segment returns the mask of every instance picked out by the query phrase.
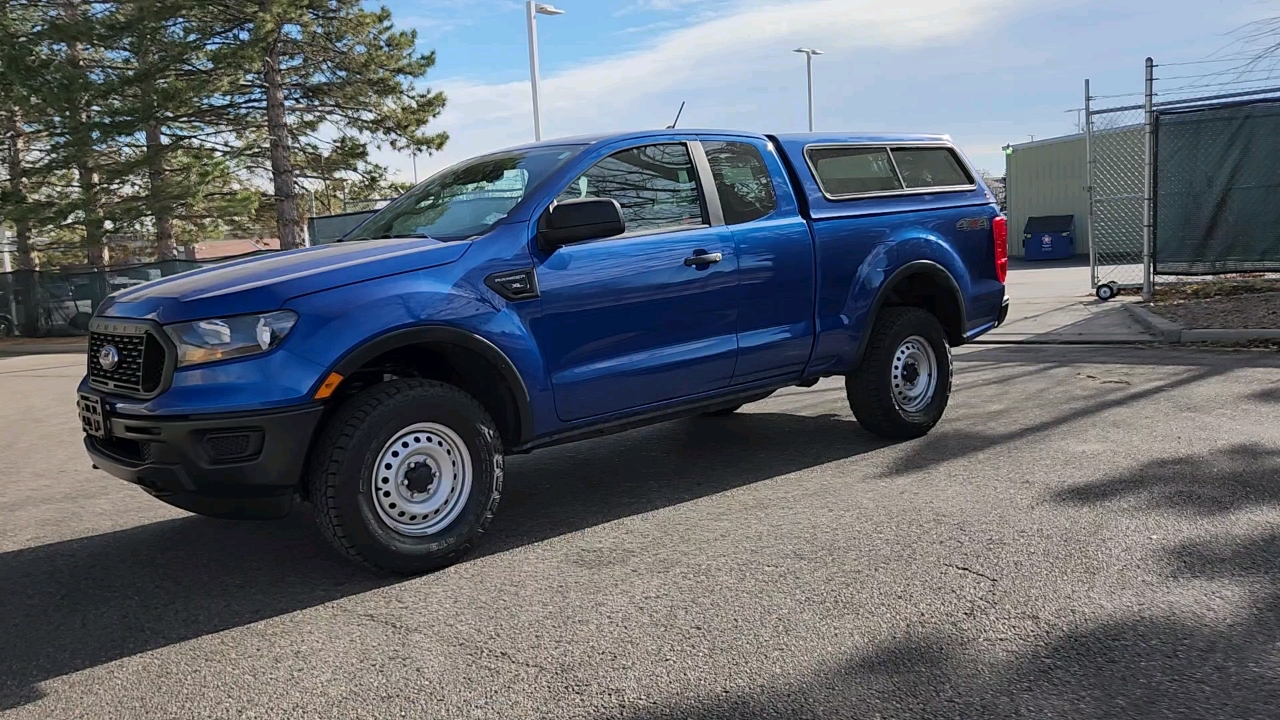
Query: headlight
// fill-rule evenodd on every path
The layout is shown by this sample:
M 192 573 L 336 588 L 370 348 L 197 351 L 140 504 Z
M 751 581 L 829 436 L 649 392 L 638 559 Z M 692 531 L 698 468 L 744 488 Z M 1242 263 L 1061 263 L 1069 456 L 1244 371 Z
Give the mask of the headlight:
M 251 355 L 267 351 L 278 345 L 293 327 L 297 319 L 296 313 L 287 310 L 261 314 L 247 315 L 218 319 L 212 319 L 166 326 L 165 330 L 178 349 L 177 366 L 180 367 Z

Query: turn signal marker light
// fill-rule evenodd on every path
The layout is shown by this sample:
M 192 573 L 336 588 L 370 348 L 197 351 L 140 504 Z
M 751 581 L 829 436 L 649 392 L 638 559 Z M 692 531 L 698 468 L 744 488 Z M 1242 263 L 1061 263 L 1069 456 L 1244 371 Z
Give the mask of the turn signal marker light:
M 332 395 L 343 379 L 343 376 L 333 371 L 325 380 L 315 394 L 313 399 L 320 400 L 326 399 Z

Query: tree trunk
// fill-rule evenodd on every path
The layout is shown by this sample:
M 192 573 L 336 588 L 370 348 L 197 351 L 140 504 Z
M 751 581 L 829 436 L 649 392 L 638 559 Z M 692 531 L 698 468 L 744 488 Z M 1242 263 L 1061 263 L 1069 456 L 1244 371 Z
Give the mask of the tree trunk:
M 266 87 L 266 111 L 268 130 L 270 138 L 270 154 L 276 210 L 277 227 L 281 250 L 288 250 L 302 247 L 303 242 L 295 188 L 295 177 L 290 155 L 290 143 L 282 85 L 279 69 L 279 37 L 270 45 L 264 64 L 264 80 Z
M 101 213 L 97 170 L 91 158 L 94 151 L 92 133 L 89 124 L 89 114 L 81 98 L 77 98 L 73 106 L 68 129 L 76 157 L 74 164 L 81 193 L 81 202 L 88 260 L 95 268 L 102 269 L 109 263 L 109 253 L 105 243 L 105 223 Z M 69 67 L 79 72 L 83 70 L 81 44 L 77 41 L 71 41 L 68 46 L 67 55 Z M 80 18 L 77 0 L 64 0 L 62 7 L 68 21 L 74 23 Z
M 110 262 L 109 251 L 105 243 L 105 223 L 99 208 L 99 187 L 97 171 L 92 162 L 86 158 L 76 160 L 76 167 L 83 206 L 86 248 L 89 263 L 99 270 L 104 269 Z
M 155 225 L 155 242 L 159 260 L 171 260 L 177 258 L 177 248 L 175 240 L 173 219 L 171 209 L 165 197 L 166 171 L 164 160 L 164 146 L 162 133 L 158 123 L 149 122 L 145 131 L 147 148 L 149 185 L 148 208 L 153 217 Z
M 17 261 L 12 288 L 15 292 L 13 306 L 21 309 L 14 319 L 18 324 L 18 332 L 25 337 L 36 337 L 40 333 L 38 313 L 35 309 L 34 300 L 37 296 L 35 271 L 39 271 L 39 258 L 33 246 L 30 221 L 20 216 L 14 219 Z M 26 134 L 20 110 L 11 108 L 7 118 L 6 128 L 10 200 L 14 207 L 21 207 L 27 204 L 25 177 L 26 147 Z M 10 308 L 4 307 L 0 312 L 7 312 Z
M 144 106 L 146 151 L 148 170 L 148 184 L 147 207 L 155 222 L 155 243 L 158 259 L 162 261 L 175 259 L 177 254 L 171 205 L 167 196 L 167 171 L 165 165 L 166 149 L 160 120 L 155 102 L 155 83 L 148 77 L 140 88 Z M 149 33 L 161 32 L 148 25 L 139 34 L 138 62 L 141 72 L 149 72 L 154 59 Z
M 15 108 L 8 113 L 6 132 L 8 147 L 8 157 L 9 191 L 13 205 L 21 207 L 27 204 L 25 173 L 26 151 L 26 134 L 20 111 Z M 28 270 L 39 270 L 39 258 L 31 242 L 31 227 L 28 219 L 20 217 L 14 220 L 16 235 L 15 243 L 17 247 L 17 269 Z

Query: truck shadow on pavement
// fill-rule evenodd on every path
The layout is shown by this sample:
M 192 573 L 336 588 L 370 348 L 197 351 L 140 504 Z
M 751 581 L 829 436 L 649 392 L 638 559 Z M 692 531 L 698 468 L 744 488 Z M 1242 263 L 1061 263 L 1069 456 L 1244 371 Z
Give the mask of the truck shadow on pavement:
M 1074 612 L 1051 624 L 1041 621 L 1034 635 L 1020 637 L 1016 653 L 996 652 L 975 642 L 976 632 L 933 626 L 850 656 L 828 667 L 748 690 L 663 704 L 607 715 L 632 720 L 684 719 L 703 720 L 754 717 L 821 718 L 1070 718 L 1074 720 L 1275 718 L 1280 712 L 1280 660 L 1275 647 L 1280 634 L 1280 530 L 1205 534 L 1154 549 L 1157 583 L 1193 585 L 1195 591 L 1213 597 L 1215 606 L 1202 613 L 1167 613 L 1138 606 L 1098 622 L 1080 621 Z M 1157 462 L 1106 480 L 1058 491 L 1051 501 L 1128 515 L 1213 516 L 1280 504 L 1280 450 L 1241 445 L 1211 454 Z M 993 606 L 981 612 L 997 616 L 1018 610 Z
M 231 629 L 392 584 L 398 580 L 368 573 L 337 556 L 314 528 L 306 507 L 277 522 L 239 523 L 185 517 L 109 533 L 0 554 L 0 712 L 40 699 L 40 682 L 180 642 Z M 681 503 L 883 447 L 848 418 L 745 412 L 737 416 L 683 420 L 509 460 L 507 489 L 497 517 L 481 544 L 480 553 L 491 554 L 621 518 Z

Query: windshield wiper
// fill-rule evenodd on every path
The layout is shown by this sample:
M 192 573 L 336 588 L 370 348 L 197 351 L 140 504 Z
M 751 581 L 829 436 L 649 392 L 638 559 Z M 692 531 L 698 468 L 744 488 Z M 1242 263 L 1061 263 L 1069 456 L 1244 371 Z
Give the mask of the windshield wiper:
M 336 242 L 343 242 L 362 241 L 378 239 L 420 238 L 431 239 L 436 239 L 426 234 L 413 232 L 409 233 L 393 233 L 389 232 L 374 236 L 368 236 L 346 237 L 341 238 Z

